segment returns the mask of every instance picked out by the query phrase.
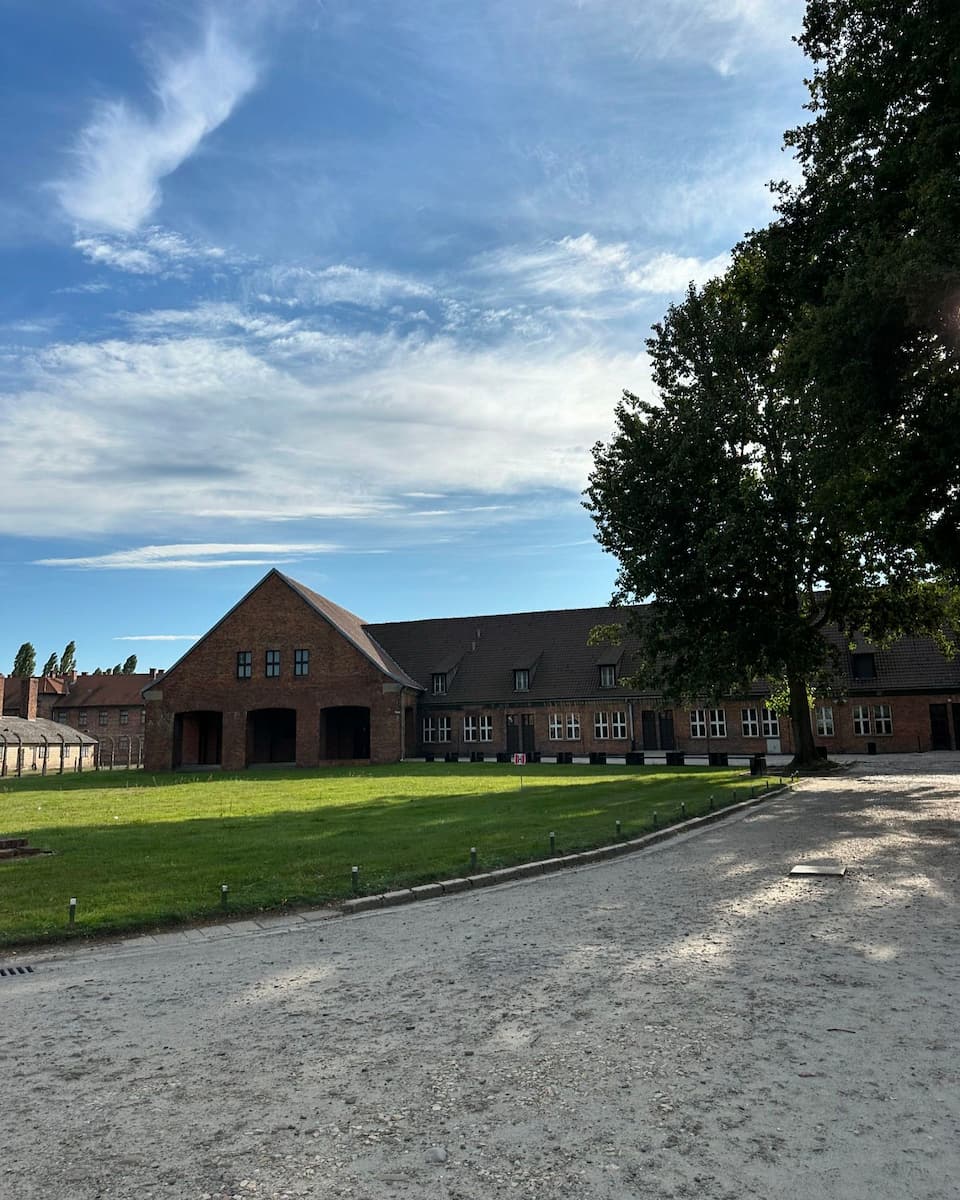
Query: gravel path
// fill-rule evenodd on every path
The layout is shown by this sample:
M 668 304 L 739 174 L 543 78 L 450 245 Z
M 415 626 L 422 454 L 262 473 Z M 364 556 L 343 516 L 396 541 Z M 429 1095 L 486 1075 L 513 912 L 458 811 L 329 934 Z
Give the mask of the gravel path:
M 199 940 L 148 941 L 23 956 L 34 974 L 0 979 L 4 1091 L 0 1107 L 0 1195 L 5 1199 L 331 1197 L 469 1200 L 508 1196 L 605 1200 L 633 1197 L 894 1199 L 960 1196 L 960 1090 L 958 1086 L 960 755 L 867 759 L 825 783 L 811 781 L 751 812 L 627 859 L 415 906 Z M 791 864 L 837 858 L 849 868 L 845 878 L 788 879 Z

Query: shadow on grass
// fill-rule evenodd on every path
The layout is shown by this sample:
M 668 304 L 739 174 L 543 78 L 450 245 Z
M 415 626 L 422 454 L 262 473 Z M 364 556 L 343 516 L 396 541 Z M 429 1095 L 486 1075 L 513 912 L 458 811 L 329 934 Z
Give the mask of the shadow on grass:
M 265 783 L 275 800 L 275 785 L 290 779 L 301 789 L 315 781 L 328 785 L 360 776 L 356 771 L 212 777 L 224 787 L 206 790 L 204 778 L 187 798 L 190 811 L 159 820 L 146 803 L 155 793 L 150 778 L 131 772 L 135 787 L 116 777 L 92 782 L 118 810 L 110 821 L 52 823 L 33 813 L 28 835 L 33 845 L 56 851 L 53 856 L 0 863 L 3 897 L 0 913 L 0 945 L 148 928 L 220 916 L 221 883 L 229 886 L 229 911 L 240 914 L 324 904 L 351 895 L 351 867 L 360 866 L 360 891 L 373 892 L 414 885 L 469 872 L 471 847 L 477 848 L 477 870 L 487 870 L 606 844 L 620 837 L 627 838 L 709 810 L 746 797 L 744 778 L 730 771 L 690 768 L 666 773 L 652 769 L 603 768 L 571 777 L 569 767 L 529 769 L 522 788 L 513 768 L 449 765 L 441 776 L 449 790 L 429 790 L 430 779 L 439 783 L 437 766 L 372 769 L 361 775 L 388 789 L 367 800 L 330 802 L 328 786 L 313 800 L 300 794 L 297 808 L 251 812 Z M 159 805 L 196 777 L 160 776 L 156 788 Z M 78 923 L 72 930 L 66 923 L 68 899 L 78 898 Z M 29 798 L 49 796 L 58 782 L 45 781 Z M 62 791 L 77 793 L 74 810 L 85 791 L 72 783 Z M 502 781 L 513 773 L 517 786 L 504 791 Z M 500 790 L 481 791 L 499 775 Z

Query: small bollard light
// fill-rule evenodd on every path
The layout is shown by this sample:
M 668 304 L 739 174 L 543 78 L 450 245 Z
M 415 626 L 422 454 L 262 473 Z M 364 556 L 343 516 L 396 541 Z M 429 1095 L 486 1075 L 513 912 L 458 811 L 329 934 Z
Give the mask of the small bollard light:
M 653 810 L 652 817 L 653 828 L 657 829 L 659 823 L 659 819 L 657 810 Z
M 223 883 L 220 887 L 220 904 L 222 909 L 226 909 L 228 905 L 228 893 L 229 891 L 227 883 Z
M 551 831 L 549 835 L 549 843 L 551 855 L 555 852 L 556 846 L 556 835 L 554 831 Z
M 617 819 L 615 823 L 615 827 L 616 837 L 620 839 L 622 832 L 622 827 L 621 820 Z
M 477 866 L 477 851 L 476 847 L 470 847 L 470 864 L 471 870 L 475 870 Z
M 352 891 L 356 894 L 359 890 L 359 866 L 352 866 L 351 871 L 351 881 Z
M 685 801 L 680 801 L 680 811 L 682 819 L 686 819 L 687 814 L 686 809 Z
M 68 916 L 69 924 L 74 925 L 76 917 L 77 901 L 76 896 L 69 899 Z
M 710 793 L 708 801 L 708 805 L 709 811 L 714 811 L 714 797 L 712 793 Z

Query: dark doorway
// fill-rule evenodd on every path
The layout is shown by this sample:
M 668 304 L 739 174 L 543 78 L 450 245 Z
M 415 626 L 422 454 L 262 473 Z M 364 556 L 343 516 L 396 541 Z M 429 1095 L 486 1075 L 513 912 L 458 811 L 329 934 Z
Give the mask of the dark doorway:
M 657 749 L 656 726 L 656 713 L 652 710 L 643 710 L 641 716 L 641 723 L 642 749 Z
M 947 705 L 943 703 L 929 705 L 931 733 L 931 749 L 935 751 L 940 750 L 951 750 L 950 732 L 947 711 Z
M 285 708 L 253 710 L 247 717 L 247 765 L 294 764 L 296 759 L 296 710 Z
M 516 718 L 509 714 L 506 718 L 506 730 L 507 740 L 506 749 L 508 754 L 519 753 L 521 748 L 520 735 L 520 729 L 516 722 Z
M 951 707 L 952 709 L 954 743 L 954 748 L 960 751 L 960 703 L 953 703 Z
M 370 759 L 370 708 L 360 706 L 341 706 L 324 709 L 321 714 L 321 731 L 322 759 Z
M 673 715 L 672 710 L 665 710 L 658 714 L 660 745 L 660 749 L 667 751 L 675 749 L 674 728 Z
M 222 764 L 222 713 L 215 711 L 193 711 L 175 714 L 174 721 L 174 746 L 173 767 L 191 766 L 214 766 Z
M 532 755 L 535 751 L 535 731 L 534 718 L 532 714 L 521 714 L 521 732 L 522 752 L 528 755 Z

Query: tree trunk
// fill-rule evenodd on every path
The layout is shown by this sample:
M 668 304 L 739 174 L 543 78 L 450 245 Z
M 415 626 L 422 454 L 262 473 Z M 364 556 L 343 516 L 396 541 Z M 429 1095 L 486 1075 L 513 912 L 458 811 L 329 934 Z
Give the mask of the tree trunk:
M 812 767 L 819 761 L 816 755 L 806 683 L 802 678 L 789 677 L 788 682 L 790 709 L 790 715 L 795 750 L 794 765 L 800 767 Z

